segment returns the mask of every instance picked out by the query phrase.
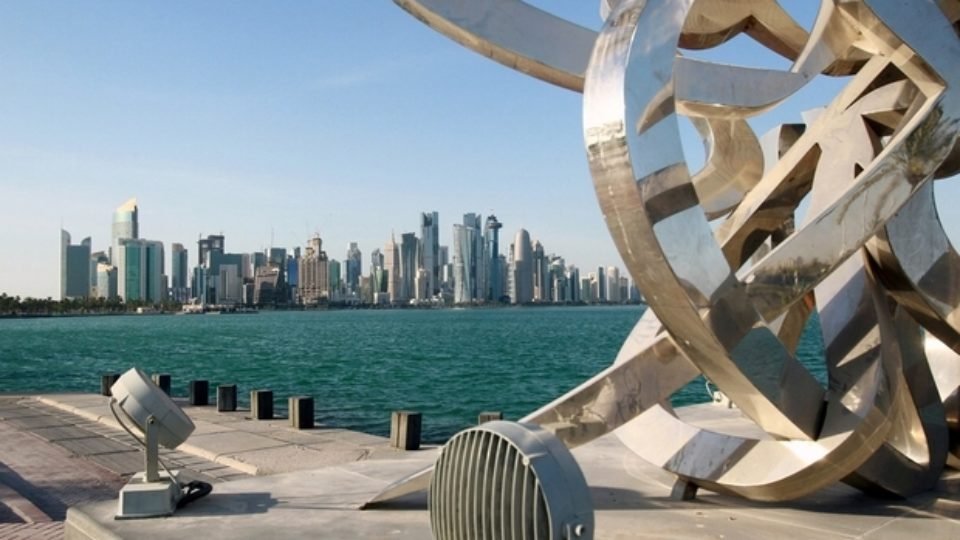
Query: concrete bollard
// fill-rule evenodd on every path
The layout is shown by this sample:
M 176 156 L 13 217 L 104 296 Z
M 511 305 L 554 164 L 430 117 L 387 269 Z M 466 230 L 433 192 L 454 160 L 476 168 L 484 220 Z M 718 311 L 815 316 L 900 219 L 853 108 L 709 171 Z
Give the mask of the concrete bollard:
M 503 413 L 498 411 L 486 411 L 480 413 L 478 417 L 478 425 L 488 422 L 492 421 L 503 420 Z
M 101 374 L 101 382 L 100 391 L 101 395 L 106 396 L 112 396 L 111 387 L 119 378 L 121 374 L 113 373 L 107 374 Z
M 391 418 L 391 430 L 390 443 L 392 447 L 404 450 L 417 450 L 420 446 L 421 436 L 422 414 L 418 412 L 406 411 L 393 411 Z
M 268 420 L 273 419 L 273 392 L 269 390 L 255 390 L 250 392 L 250 402 L 251 418 L 258 420 Z
M 209 404 L 209 382 L 205 380 L 195 380 L 189 382 L 189 404 L 195 406 L 205 406 Z
M 171 393 L 171 375 L 164 373 L 156 373 L 151 376 L 152 381 L 162 390 L 168 395 L 172 394 Z
M 234 383 L 230 385 L 219 385 L 217 389 L 217 408 L 218 412 L 227 412 L 236 411 L 237 407 L 237 387 Z
M 312 397 L 306 396 L 293 396 L 288 399 L 288 405 L 290 422 L 292 427 L 296 429 L 312 429 L 314 426 L 314 401 Z

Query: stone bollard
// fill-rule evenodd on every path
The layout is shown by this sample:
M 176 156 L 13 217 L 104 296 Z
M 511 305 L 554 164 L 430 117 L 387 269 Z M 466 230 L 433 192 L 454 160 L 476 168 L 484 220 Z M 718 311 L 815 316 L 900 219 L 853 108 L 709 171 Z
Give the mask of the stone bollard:
M 250 403 L 251 417 L 256 420 L 268 420 L 273 419 L 273 392 L 269 390 L 255 390 L 250 392 Z
M 236 411 L 237 407 L 237 387 L 234 383 L 230 385 L 219 385 L 217 389 L 217 408 L 218 412 L 227 412 Z
M 293 396 L 288 399 L 289 416 L 292 427 L 296 429 L 312 429 L 314 426 L 314 401 L 312 397 L 306 396 Z
M 100 393 L 104 396 L 112 396 L 111 387 L 119 378 L 121 374 L 113 373 L 108 374 L 101 374 L 101 380 Z
M 195 380 L 189 382 L 189 404 L 195 406 L 205 406 L 209 404 L 209 383 L 205 380 Z
M 420 446 L 421 434 L 422 414 L 418 412 L 406 411 L 393 411 L 391 418 L 391 430 L 390 443 L 392 447 L 404 450 L 417 450 Z
M 171 393 L 171 375 L 164 373 L 156 373 L 151 376 L 152 381 L 162 390 L 168 395 L 172 394 Z
M 488 422 L 492 421 L 503 420 L 503 413 L 498 411 L 486 411 L 480 413 L 478 417 L 478 425 Z

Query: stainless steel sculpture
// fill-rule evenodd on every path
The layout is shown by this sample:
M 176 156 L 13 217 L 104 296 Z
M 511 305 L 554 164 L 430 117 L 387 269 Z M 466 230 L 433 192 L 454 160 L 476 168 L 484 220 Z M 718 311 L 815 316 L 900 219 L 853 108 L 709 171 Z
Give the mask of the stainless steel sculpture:
M 428 25 L 478 52 L 541 80 L 583 93 L 585 146 L 598 198 L 618 251 L 650 305 L 609 368 L 522 420 L 550 427 L 572 448 L 613 430 L 635 453 L 698 486 L 760 500 L 790 500 L 840 480 L 870 492 L 907 496 L 933 486 L 949 458 L 957 458 L 960 364 L 960 259 L 945 235 L 934 207 L 932 182 L 960 171 L 960 0 L 822 0 L 817 19 L 808 33 L 774 0 L 600 0 L 603 28 L 597 34 L 517 0 L 394 0 Z M 701 373 L 720 389 L 759 427 L 755 436 L 714 432 L 684 423 L 671 410 L 667 398 Z M 759 139 L 746 120 L 773 109 L 819 76 L 846 76 L 847 86 L 804 124 L 784 125 Z M 685 51 L 717 47 L 742 33 L 793 63 L 784 71 L 712 63 L 683 55 Z M 794 356 L 801 333 L 814 309 L 821 318 L 829 385 L 825 390 Z M 704 169 L 690 172 L 681 148 L 678 117 L 689 118 L 704 138 L 708 153 Z M 426 486 L 429 470 L 381 494 L 381 499 Z

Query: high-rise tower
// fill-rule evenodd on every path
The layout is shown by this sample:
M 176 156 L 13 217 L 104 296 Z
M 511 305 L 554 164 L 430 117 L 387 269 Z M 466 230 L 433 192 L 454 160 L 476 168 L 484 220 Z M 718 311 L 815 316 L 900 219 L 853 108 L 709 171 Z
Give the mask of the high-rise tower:
M 351 242 L 348 246 L 345 271 L 346 277 L 346 282 L 349 289 L 354 292 L 359 292 L 359 279 L 361 275 L 362 267 L 362 254 L 356 242 Z
M 71 244 L 71 235 L 65 230 L 61 230 L 61 300 L 67 299 L 89 297 L 91 289 L 90 267 L 91 253 L 91 241 L 89 237 L 83 239 L 80 244 L 76 245 Z
M 401 237 L 400 252 L 400 261 L 401 297 L 405 301 L 416 297 L 416 280 L 419 256 L 419 242 L 415 233 L 403 233 Z
M 385 264 L 384 264 L 387 282 L 387 290 L 391 303 L 403 302 L 400 274 L 400 256 L 399 249 L 395 241 L 395 237 L 391 234 L 391 238 L 384 248 Z
M 421 259 L 420 264 L 422 268 L 426 270 L 427 274 L 426 278 L 428 295 L 431 296 L 439 292 L 440 276 L 439 229 L 439 224 L 438 213 L 435 211 L 427 213 L 421 213 L 420 221 L 421 239 L 422 246 L 420 251 Z
M 113 260 L 115 247 L 118 245 L 118 241 L 122 239 L 135 239 L 139 238 L 138 214 L 137 198 L 131 198 L 115 210 L 113 217 L 110 250 L 111 263 L 115 265 L 118 263 Z
M 513 280 L 513 293 L 511 296 L 512 303 L 519 304 L 530 303 L 533 299 L 533 256 L 529 233 L 524 229 L 520 229 L 516 235 L 514 243 Z
M 489 215 L 486 221 L 485 232 L 486 257 L 489 262 L 489 266 L 486 295 L 488 301 L 498 301 L 504 294 L 504 285 L 502 279 L 502 271 L 500 267 L 499 240 L 499 231 L 503 226 L 497 219 L 495 215 Z

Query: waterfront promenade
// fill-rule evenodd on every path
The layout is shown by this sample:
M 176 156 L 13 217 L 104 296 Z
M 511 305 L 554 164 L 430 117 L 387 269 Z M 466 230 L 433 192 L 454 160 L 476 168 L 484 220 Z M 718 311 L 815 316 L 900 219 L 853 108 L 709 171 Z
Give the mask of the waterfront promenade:
M 161 451 L 165 459 L 191 476 L 215 484 L 213 493 L 167 519 L 113 521 L 116 493 L 128 475 L 142 468 L 142 455 L 128 435 L 117 428 L 103 396 L 83 394 L 0 397 L 0 533 L 0 538 L 60 538 L 67 520 L 67 538 L 159 538 L 202 537 L 206 539 L 283 538 L 430 538 L 425 498 L 418 495 L 377 510 L 358 510 L 361 504 L 386 484 L 436 459 L 436 449 L 407 452 L 392 450 L 383 437 L 336 429 L 292 430 L 284 420 L 250 421 L 245 411 L 218 414 L 215 407 L 183 407 L 198 425 L 195 434 L 176 451 Z M 907 501 L 874 499 L 839 484 L 795 503 L 759 504 L 703 492 L 693 501 L 670 500 L 671 477 L 627 453 L 615 436 L 606 436 L 574 451 L 590 484 L 596 508 L 596 538 L 898 538 L 923 535 L 924 540 L 960 538 L 960 474 L 951 470 L 935 491 Z M 721 429 L 737 427 L 736 411 L 706 404 L 681 409 L 683 417 Z

